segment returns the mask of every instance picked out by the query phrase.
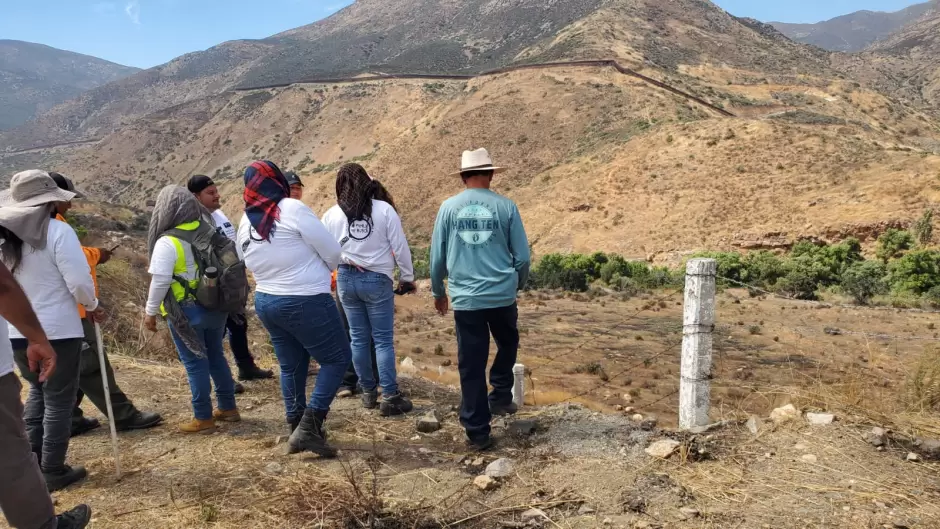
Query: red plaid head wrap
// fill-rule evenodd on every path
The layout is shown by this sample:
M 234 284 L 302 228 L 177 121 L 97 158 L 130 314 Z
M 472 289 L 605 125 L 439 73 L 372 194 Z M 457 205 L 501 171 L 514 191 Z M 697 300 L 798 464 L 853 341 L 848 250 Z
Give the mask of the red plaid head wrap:
M 286 179 L 281 171 L 273 162 L 264 160 L 254 162 L 246 169 L 244 177 L 245 185 L 244 197 L 245 205 L 245 212 L 252 226 L 263 240 L 269 240 L 270 235 L 275 231 L 275 223 L 280 217 L 279 202 L 289 196 L 289 186 Z

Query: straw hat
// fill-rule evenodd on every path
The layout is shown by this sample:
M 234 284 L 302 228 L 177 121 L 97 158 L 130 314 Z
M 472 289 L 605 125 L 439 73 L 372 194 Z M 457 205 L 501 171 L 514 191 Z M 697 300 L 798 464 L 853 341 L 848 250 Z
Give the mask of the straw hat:
M 473 151 L 464 151 L 462 155 L 461 166 L 461 170 L 452 174 L 453 177 L 469 171 L 492 171 L 495 173 L 502 173 L 506 169 L 502 167 L 494 166 L 491 158 L 488 152 L 484 147 Z
M 29 170 L 15 174 L 11 180 L 10 189 L 0 192 L 0 206 L 32 207 L 54 202 L 67 202 L 76 197 L 76 192 L 60 189 L 54 180 L 47 172 L 38 170 Z

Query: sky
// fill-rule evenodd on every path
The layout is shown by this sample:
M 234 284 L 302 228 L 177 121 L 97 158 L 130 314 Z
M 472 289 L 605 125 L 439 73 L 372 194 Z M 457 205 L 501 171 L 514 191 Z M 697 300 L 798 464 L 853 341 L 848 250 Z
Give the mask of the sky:
M 324 18 L 350 4 L 349 0 L 0 0 L 0 39 L 26 40 L 98 57 L 122 64 L 144 68 L 160 65 L 184 53 L 202 50 L 229 40 L 262 38 Z M 895 11 L 923 0 L 713 0 L 733 15 L 750 17 L 765 21 L 815 22 L 862 9 Z

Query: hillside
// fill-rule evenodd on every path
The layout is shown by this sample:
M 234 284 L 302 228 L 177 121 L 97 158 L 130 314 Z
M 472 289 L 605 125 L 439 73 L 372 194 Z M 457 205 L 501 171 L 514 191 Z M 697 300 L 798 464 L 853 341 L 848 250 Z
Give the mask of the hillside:
M 865 10 L 859 11 L 816 23 L 798 23 L 770 22 L 774 27 L 795 41 L 820 47 L 831 51 L 850 52 L 861 51 L 877 41 L 889 37 L 906 26 L 916 21 L 938 5 L 935 0 L 917 4 L 896 12 L 880 12 Z
M 120 65 L 96 58 L 29 42 L 0 39 L 0 130 L 7 129 L 20 125 L 58 104 L 75 97 L 83 92 L 135 73 L 140 69 Z

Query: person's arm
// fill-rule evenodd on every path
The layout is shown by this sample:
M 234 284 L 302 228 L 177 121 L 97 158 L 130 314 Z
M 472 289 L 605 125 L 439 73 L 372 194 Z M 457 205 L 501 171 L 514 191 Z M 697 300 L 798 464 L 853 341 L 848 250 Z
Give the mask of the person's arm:
M 529 274 L 531 262 L 531 254 L 527 237 L 521 217 L 517 207 L 513 204 L 509 228 L 509 235 L 510 251 L 513 257 L 514 268 L 517 270 L 519 280 L 518 287 L 521 289 L 525 288 Z
M 56 363 L 56 355 L 26 295 L 6 266 L 0 261 L 0 316 L 16 328 L 28 340 L 27 356 L 31 372 L 39 368 L 39 381 L 44 382 L 54 372 Z
M 342 252 L 341 246 L 329 232 L 317 216 L 307 206 L 295 208 L 291 213 L 294 217 L 293 222 L 307 245 L 314 249 L 332 271 L 336 269 L 340 263 Z
M 449 236 L 449 216 L 445 210 L 445 206 L 442 206 L 438 213 L 433 231 L 430 252 L 430 265 L 431 287 L 434 298 L 446 298 L 446 294 L 444 280 L 447 275 L 447 257 L 446 253 Z
M 155 318 L 159 313 L 159 309 L 174 280 L 173 273 L 177 257 L 175 245 L 168 238 L 162 236 L 155 245 L 148 270 L 152 277 L 145 310 L 147 316 Z
M 404 283 L 410 283 L 414 282 L 415 278 L 412 256 L 402 225 L 400 217 L 394 209 L 389 206 L 387 218 L 387 231 L 390 244 L 396 263 L 400 270 L 400 281 Z
M 62 275 L 69 290 L 77 302 L 90 312 L 94 312 L 98 307 L 98 301 L 93 280 L 91 276 L 91 270 L 76 234 L 70 229 L 59 231 L 55 239 L 54 254 L 57 268 Z

